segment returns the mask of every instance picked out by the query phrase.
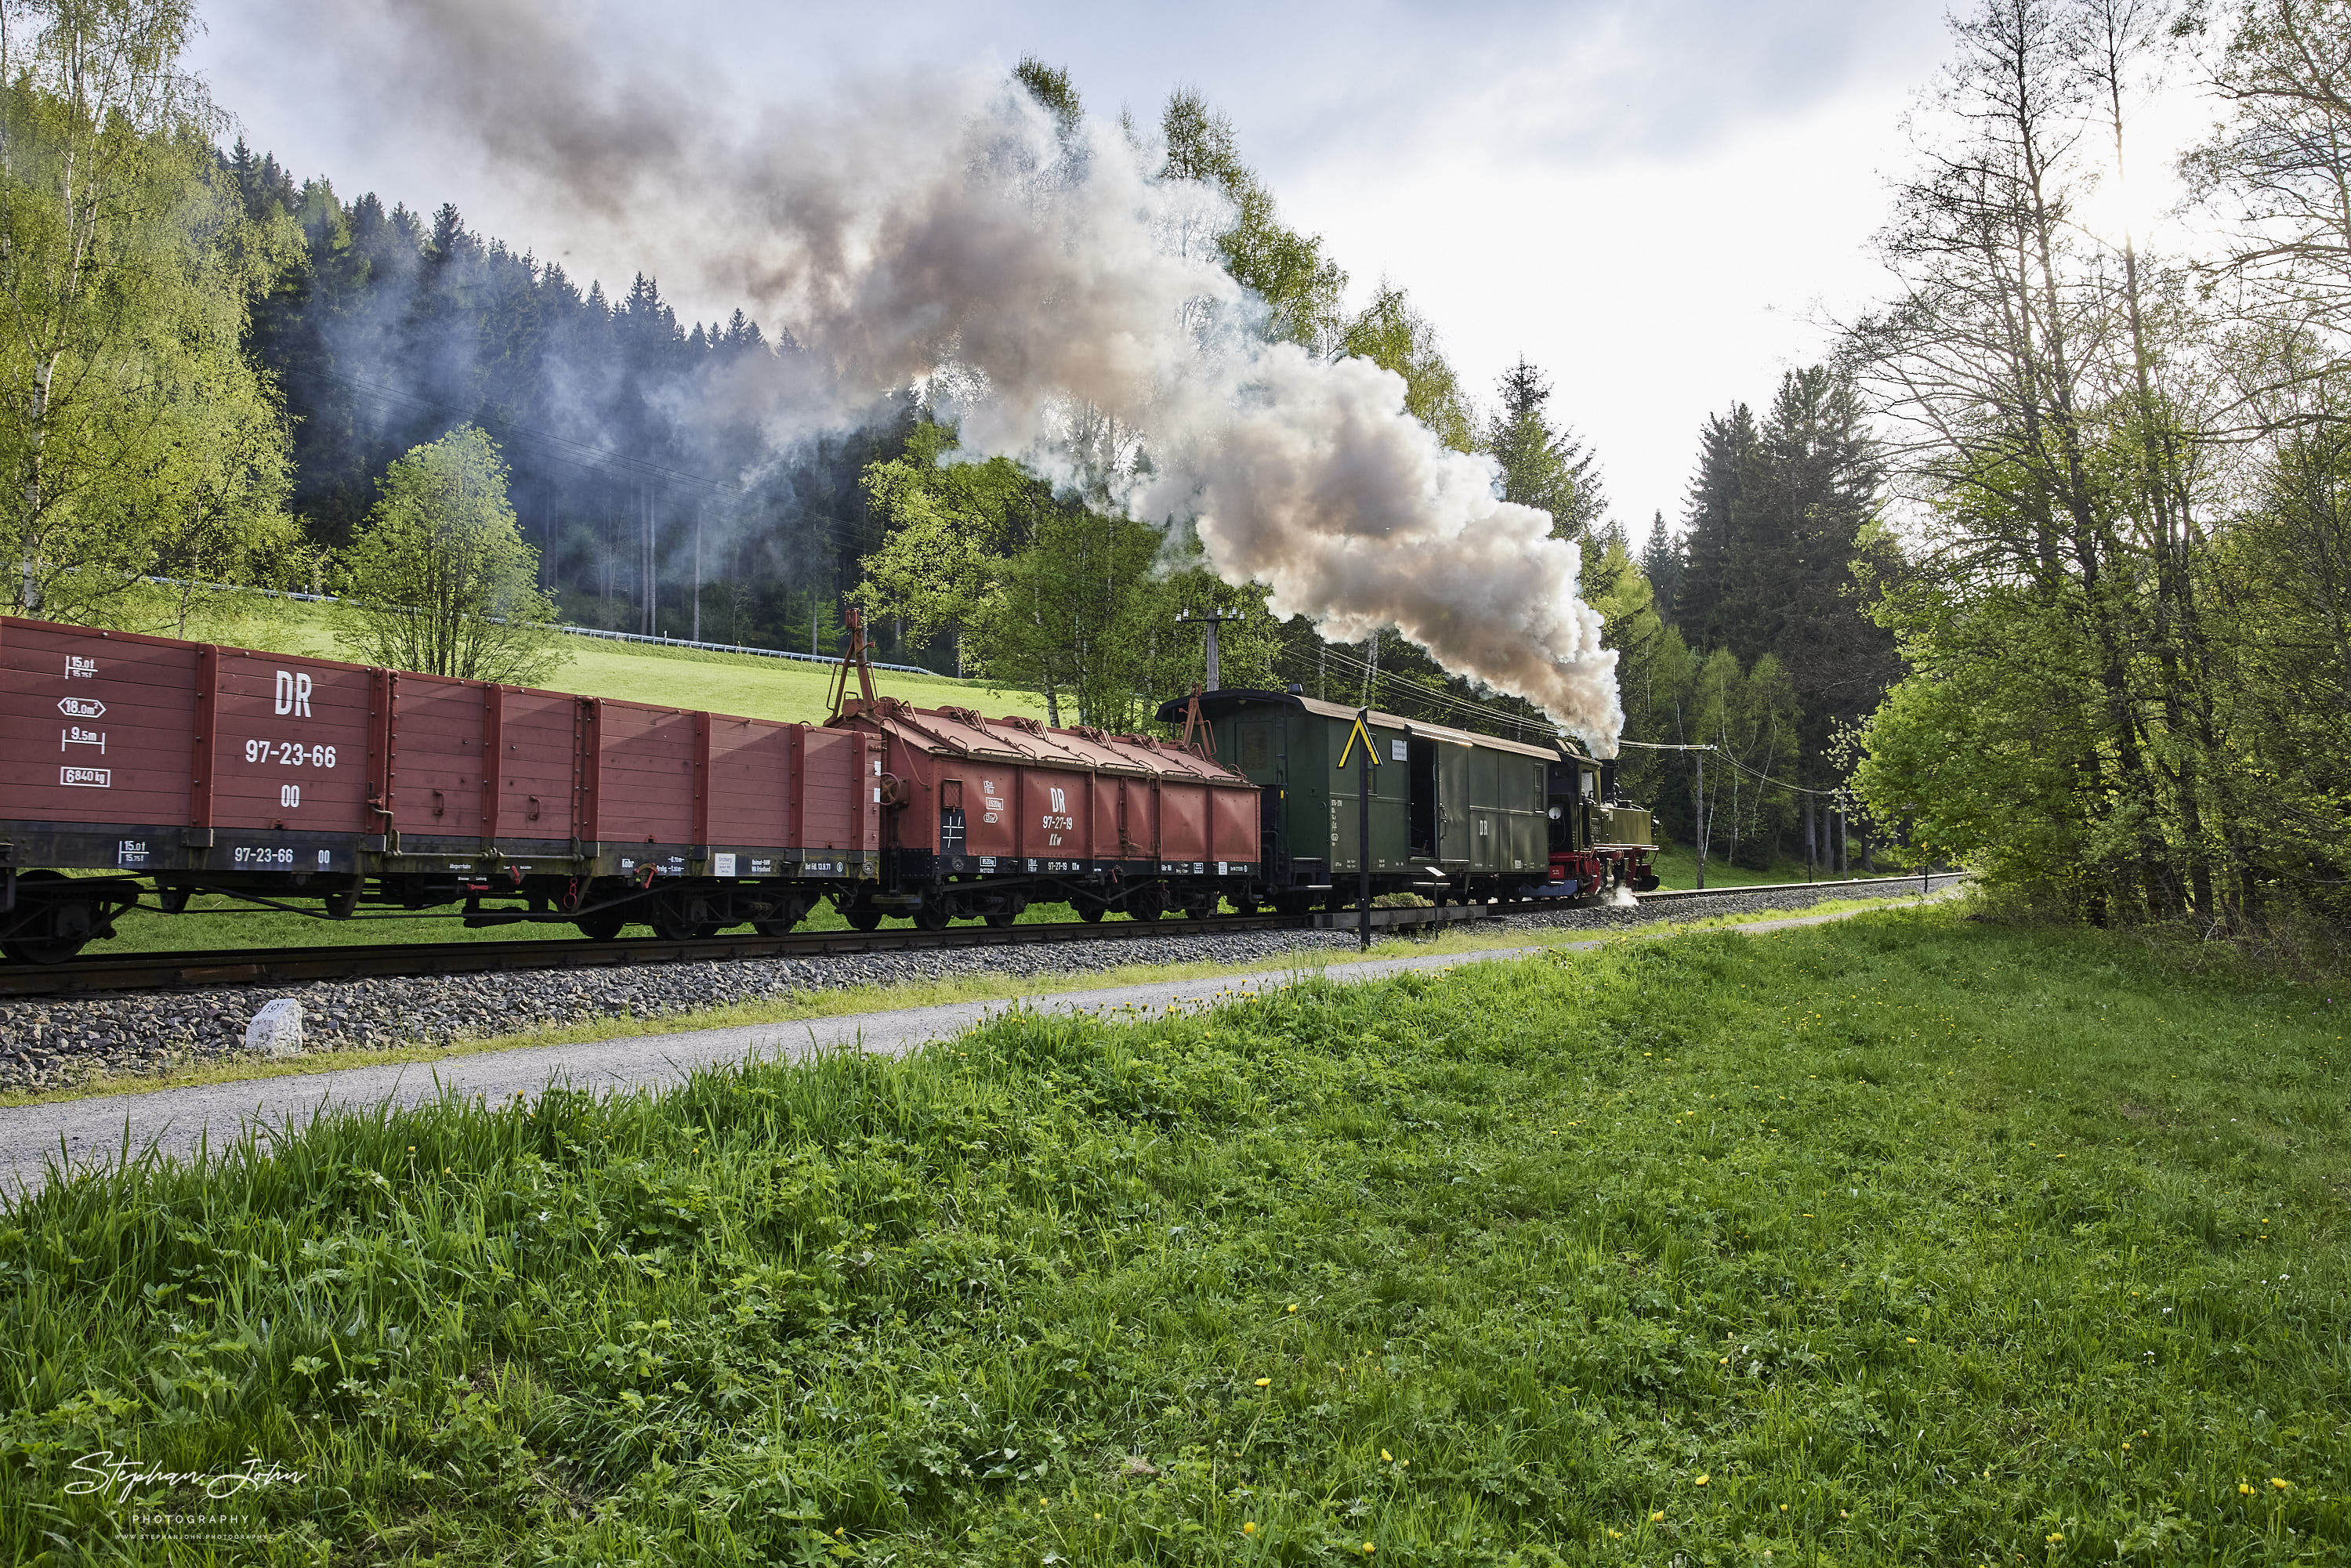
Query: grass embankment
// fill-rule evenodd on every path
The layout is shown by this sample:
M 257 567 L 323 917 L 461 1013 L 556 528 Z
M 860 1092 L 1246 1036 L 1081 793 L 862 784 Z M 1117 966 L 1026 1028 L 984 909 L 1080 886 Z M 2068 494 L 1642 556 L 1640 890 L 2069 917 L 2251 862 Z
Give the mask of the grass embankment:
M 1767 868 L 1757 869 L 1733 865 L 1724 855 L 1710 853 L 1706 865 L 1705 886 L 1710 888 L 1774 885 L 1814 880 L 1840 880 L 1840 873 L 1829 869 L 1815 870 L 1809 878 L 1802 860 L 1782 858 Z M 1652 864 L 1665 888 L 1679 890 L 1698 887 L 1697 856 L 1693 846 L 1674 845 L 1662 848 L 1653 858 Z M 1841 874 L 1846 877 L 1876 874 L 1855 870 Z
M 789 722 L 823 722 L 837 665 L 563 635 L 557 643 L 568 661 L 543 684 L 551 690 Z M 208 640 L 289 653 L 347 660 L 354 655 L 337 643 L 330 606 L 261 599 L 241 614 L 224 610 L 204 634 Z M 878 672 L 877 690 L 928 707 L 946 704 L 976 706 L 985 712 L 1044 717 L 1043 701 L 1033 694 L 991 688 L 986 682 Z
M 62 1489 L 92 1450 L 183 1472 L 266 1460 L 301 1479 L 243 1491 L 215 1511 L 256 1522 L 249 1557 L 636 1562 L 1718 1563 L 2339 1562 L 2349 1553 L 2341 1005 L 2305 987 L 2181 969 L 2125 937 L 1993 931 L 1925 911 L 1756 940 L 1710 935 L 1354 988 L 1315 986 L 1139 1025 L 1015 1017 L 904 1061 L 850 1058 L 707 1075 L 669 1095 L 329 1118 L 266 1153 L 246 1145 L 203 1173 L 148 1166 L 51 1187 L 0 1224 L 0 1540 L 12 1562 L 97 1553 L 141 1500 L 188 1506 L 192 1494 L 135 1488 L 117 1511 Z
M 380 1066 L 434 1062 L 455 1057 L 507 1051 L 966 1004 L 1017 1003 L 1067 993 L 1228 977 L 1251 988 L 1353 963 L 1366 956 L 1345 948 L 1311 947 L 1291 951 L 1278 961 L 1143 963 L 1040 973 L 993 970 L 893 984 L 781 992 L 753 1000 L 682 1012 L 643 1012 L 444 1040 L 380 1047 L 315 1049 L 287 1060 L 234 1054 L 174 1064 L 155 1071 L 97 1075 L 43 1091 L 0 1092 L 0 1106 L 68 1101 Z M 1677 931 L 1727 928 L 1792 918 L 1768 912 L 1712 916 L 1687 922 L 1658 922 L 1602 933 L 1578 928 L 1451 929 L 1377 939 L 1366 955 L 1372 959 L 1479 956 L 1497 950 L 1591 946 L 1604 942 L 1649 939 Z M 1823 900 L 1795 918 L 1807 920 L 1888 905 L 1879 899 Z

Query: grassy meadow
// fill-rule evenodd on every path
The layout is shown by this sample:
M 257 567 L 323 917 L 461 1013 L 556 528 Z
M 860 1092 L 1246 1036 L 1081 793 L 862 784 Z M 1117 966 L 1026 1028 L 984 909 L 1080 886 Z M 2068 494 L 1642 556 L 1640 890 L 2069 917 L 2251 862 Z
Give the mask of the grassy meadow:
M 1704 883 L 1708 889 L 1741 886 L 1757 886 L 1870 876 L 1900 874 L 1896 868 L 1885 867 L 1874 872 L 1862 870 L 1857 863 L 1843 874 L 1823 867 L 1809 877 L 1802 857 L 1779 857 L 1770 867 L 1759 869 L 1734 865 L 1719 852 L 1708 855 Z M 1693 845 L 1675 844 L 1661 848 L 1652 861 L 1663 887 L 1669 889 L 1691 889 L 1698 886 L 1697 858 Z
M 838 665 L 565 635 L 558 644 L 569 657 L 545 684 L 550 690 L 782 721 L 820 723 L 825 717 Z M 264 599 L 216 604 L 201 635 L 212 641 L 294 654 L 349 660 L 350 652 L 338 645 L 330 606 Z M 1042 699 L 1030 693 L 994 689 L 983 681 L 876 672 L 877 689 L 922 706 L 968 705 L 987 713 L 1045 717 Z
M 530 940 L 580 941 L 581 933 L 569 923 L 531 922 L 467 928 L 455 904 L 412 914 L 364 906 L 352 920 L 337 921 L 247 904 L 222 894 L 192 896 L 187 911 L 171 915 L 147 905 L 128 913 L 115 922 L 116 936 L 84 949 L 94 956 L 118 956 L 143 953 L 208 951 L 266 946 L 312 947 L 420 943 L 505 942 Z M 794 931 L 846 931 L 850 926 L 828 900 L 818 904 Z M 1026 908 L 1018 923 L 1064 922 L 1076 918 L 1067 904 L 1040 904 Z M 638 922 L 623 929 L 622 936 L 651 936 L 650 925 Z M 883 929 L 909 929 L 912 920 L 893 916 L 884 921 Z M 1127 923 L 1127 915 L 1105 915 L 1106 922 Z M 732 935 L 749 936 L 747 925 L 731 928 Z M 1177 915 L 1165 923 L 1172 929 L 1185 923 Z
M 1115 1023 L 1015 1015 L 901 1061 L 848 1056 L 707 1074 L 670 1093 L 333 1116 L 192 1169 L 150 1163 L 61 1183 L 0 1214 L 0 1556 L 9 1561 L 720 1563 L 2264 1563 L 2351 1561 L 2351 1312 L 2346 1297 L 2345 998 L 2105 934 L 1992 927 L 1942 906 L 1760 937 L 1708 933 L 1345 987 L 1308 980 L 1196 1013 Z M 166 1471 L 270 1475 L 215 1504 L 212 1543 L 162 1540 L 138 1521 L 198 1500 L 162 1480 L 68 1493 L 99 1451 Z

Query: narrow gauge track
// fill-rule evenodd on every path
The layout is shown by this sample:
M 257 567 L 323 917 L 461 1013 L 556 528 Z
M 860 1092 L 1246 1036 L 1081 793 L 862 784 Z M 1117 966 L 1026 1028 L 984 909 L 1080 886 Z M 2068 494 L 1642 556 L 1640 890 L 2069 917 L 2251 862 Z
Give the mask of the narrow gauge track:
M 1040 923 L 1005 926 L 967 925 L 935 932 L 914 928 L 799 933 L 774 938 L 747 934 L 684 941 L 649 937 L 606 941 L 551 939 L 505 942 L 421 943 L 268 949 L 232 949 L 80 956 L 55 966 L 0 965 L 0 996 L 66 995 L 382 977 L 581 968 L 665 963 L 844 955 L 1309 928 L 1326 921 L 1341 930 L 1353 929 L 1351 915 L 1292 916 L 1266 915 L 1144 921 Z M 1886 886 L 1919 881 L 1912 877 L 1876 877 L 1829 882 L 1652 892 L 1640 897 L 1642 905 L 1792 891 Z M 1544 913 L 1545 902 L 1494 907 L 1497 915 Z M 1389 925 L 1400 912 L 1381 911 Z

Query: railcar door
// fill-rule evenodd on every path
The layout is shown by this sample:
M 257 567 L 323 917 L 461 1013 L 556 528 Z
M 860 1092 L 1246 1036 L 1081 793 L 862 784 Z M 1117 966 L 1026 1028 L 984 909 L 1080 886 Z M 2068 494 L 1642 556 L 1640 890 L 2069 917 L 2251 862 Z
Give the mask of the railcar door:
M 1407 741 L 1407 761 L 1409 801 L 1409 853 L 1434 859 L 1438 854 L 1437 757 L 1438 742 L 1416 736 Z

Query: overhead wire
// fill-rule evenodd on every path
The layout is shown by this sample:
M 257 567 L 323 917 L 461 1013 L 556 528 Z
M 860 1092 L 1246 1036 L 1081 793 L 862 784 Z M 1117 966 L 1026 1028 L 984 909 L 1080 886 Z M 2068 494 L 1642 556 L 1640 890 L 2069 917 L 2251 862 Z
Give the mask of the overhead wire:
M 1531 730 L 1551 735 L 1556 728 L 1549 719 L 1539 716 L 1530 717 L 1492 704 L 1482 704 L 1450 691 L 1423 686 L 1395 672 L 1376 669 L 1365 659 L 1348 652 L 1343 646 L 1332 645 L 1326 649 L 1326 657 L 1340 667 L 1342 676 L 1359 677 L 1373 687 L 1374 695 L 1383 685 L 1392 694 L 1422 705 L 1483 722 L 1508 725 L 1523 734 Z

